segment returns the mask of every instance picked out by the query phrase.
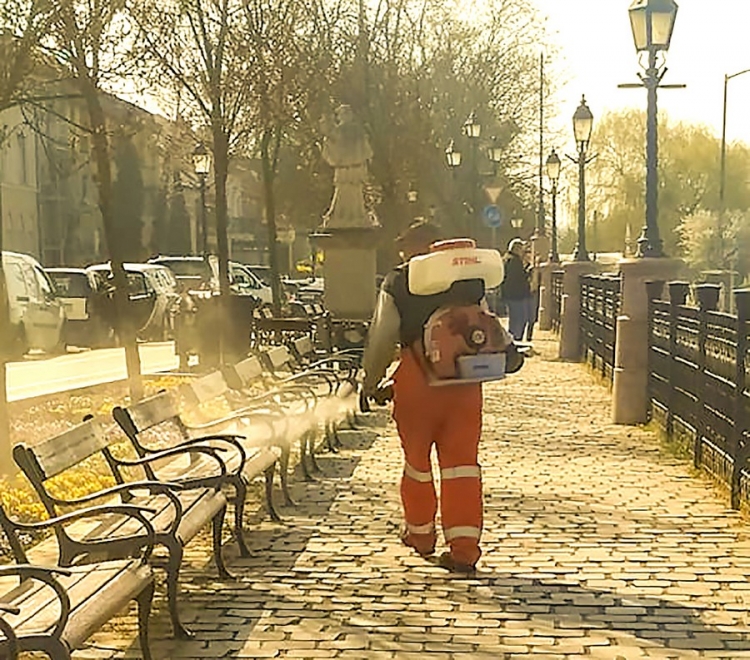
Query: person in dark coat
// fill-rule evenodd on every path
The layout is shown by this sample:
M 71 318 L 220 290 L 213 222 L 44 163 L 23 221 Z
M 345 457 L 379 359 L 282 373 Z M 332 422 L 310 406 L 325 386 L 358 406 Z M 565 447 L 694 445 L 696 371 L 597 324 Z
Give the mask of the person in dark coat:
M 505 274 L 502 286 L 503 298 L 508 308 L 509 320 L 509 330 L 516 341 L 522 341 L 529 322 L 529 302 L 531 298 L 531 290 L 529 272 L 524 261 L 525 243 L 519 237 L 510 241 L 507 254 L 504 260 Z

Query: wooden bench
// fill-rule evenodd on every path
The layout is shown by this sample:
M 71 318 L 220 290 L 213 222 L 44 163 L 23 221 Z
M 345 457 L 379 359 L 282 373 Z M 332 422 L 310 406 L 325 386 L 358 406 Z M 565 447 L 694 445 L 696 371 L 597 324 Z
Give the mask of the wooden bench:
M 151 660 L 148 625 L 154 591 L 154 577 L 149 562 L 155 541 L 155 532 L 142 507 L 127 504 L 92 507 L 36 523 L 21 523 L 10 519 L 0 506 L 0 523 L 9 541 L 17 565 L 0 566 L 0 577 L 19 577 L 19 585 L 0 597 L 2 614 L 0 629 L 6 639 L 0 639 L 0 658 L 14 658 L 18 652 L 43 652 L 54 660 L 70 659 L 72 650 L 80 647 L 87 639 L 133 600 L 137 601 L 140 648 L 144 660 Z M 65 567 L 30 565 L 21 544 L 20 535 L 52 528 L 58 531 L 70 523 L 80 523 L 89 517 L 97 521 L 114 516 L 142 528 L 143 538 L 135 557 Z
M 182 417 L 179 400 L 180 393 L 164 391 L 128 407 L 116 406 L 113 410 L 113 418 L 130 440 L 137 454 L 144 459 L 163 450 L 165 445 L 176 450 L 192 447 L 209 446 L 227 449 L 222 457 L 225 463 L 226 475 L 216 473 L 205 459 L 195 461 L 176 472 L 172 469 L 168 475 L 170 481 L 186 485 L 214 486 L 217 481 L 230 484 L 233 491 L 228 500 L 234 506 L 234 530 L 241 556 L 251 556 L 243 535 L 243 519 L 248 480 L 265 474 L 265 490 L 268 513 L 275 522 L 281 520 L 274 507 L 272 493 L 275 467 L 281 453 L 272 446 L 243 444 L 243 437 L 236 433 L 206 433 L 208 426 L 192 427 Z M 161 472 L 155 471 L 150 474 L 154 477 L 163 476 Z
M 197 483 L 176 484 L 157 481 L 151 463 L 171 462 L 178 458 L 197 456 L 213 462 L 217 471 L 225 478 L 227 473 L 220 448 L 201 446 L 180 447 L 134 459 L 122 459 L 112 449 L 114 444 L 98 419 L 89 419 L 81 424 L 36 445 L 18 444 L 13 449 L 13 457 L 33 486 L 50 516 L 58 516 L 63 508 L 119 499 L 124 503 L 134 504 L 154 512 L 147 518 L 154 530 L 154 542 L 167 550 L 166 562 L 154 555 L 152 564 L 166 570 L 168 602 L 174 634 L 179 637 L 191 637 L 180 621 L 177 608 L 178 580 L 185 546 L 208 523 L 212 523 L 214 558 L 220 577 L 231 578 L 224 564 L 221 551 L 222 528 L 227 506 L 227 499 L 221 489 L 223 483 L 220 479 L 208 485 Z M 130 520 L 103 512 L 96 522 L 72 536 L 64 526 L 54 526 L 59 548 L 61 565 L 68 566 L 80 559 L 87 561 L 90 557 L 123 558 L 129 557 L 142 546 L 151 542 L 150 537 Z M 96 456 L 101 456 L 103 466 L 108 466 L 118 483 L 114 487 L 73 499 L 57 498 L 51 479 Z M 125 481 L 124 468 L 142 469 L 147 479 L 139 481 Z
M 300 440 L 300 465 L 306 480 L 312 480 L 312 475 L 306 459 L 311 463 L 312 471 L 320 471 L 315 456 L 315 441 L 318 429 L 322 427 L 324 444 L 331 451 L 338 451 L 337 426 L 346 416 L 345 411 L 350 404 L 349 395 L 354 391 L 352 383 L 346 379 L 348 375 L 326 366 L 313 369 L 296 370 L 293 357 L 286 346 L 271 347 L 224 370 L 227 383 L 234 389 L 245 392 L 249 391 L 260 382 L 264 386 L 273 390 L 295 391 L 310 397 L 311 411 L 307 413 L 308 424 Z
M 276 447 L 280 452 L 280 479 L 285 502 L 290 505 L 294 504 L 288 488 L 290 454 L 293 442 L 300 441 L 300 460 L 303 470 L 307 474 L 304 462 L 306 444 L 310 435 L 315 433 L 318 425 L 314 414 L 317 398 L 312 388 L 302 383 L 290 383 L 286 386 L 269 389 L 263 377 L 265 373 L 257 357 L 243 362 L 239 373 L 234 367 L 227 367 L 221 372 L 213 372 L 181 386 L 180 392 L 189 409 L 205 409 L 212 401 L 221 404 L 225 413 L 218 415 L 207 415 L 187 425 L 189 432 L 204 432 L 210 429 L 220 429 L 225 432 L 235 433 L 248 452 L 253 447 Z

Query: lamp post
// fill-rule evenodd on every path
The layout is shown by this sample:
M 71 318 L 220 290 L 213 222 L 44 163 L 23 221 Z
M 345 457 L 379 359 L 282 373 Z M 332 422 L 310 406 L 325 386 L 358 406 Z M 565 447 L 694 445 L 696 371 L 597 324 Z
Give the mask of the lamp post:
M 471 218 L 475 217 L 478 211 L 478 190 L 479 184 L 478 180 L 477 159 L 477 145 L 481 132 L 481 125 L 477 119 L 476 114 L 473 110 L 463 124 L 463 132 L 469 141 L 471 153 L 471 190 L 469 216 L 469 220 L 467 228 L 467 236 L 471 235 L 472 225 Z
M 497 175 L 498 167 L 503 157 L 503 149 L 500 145 L 498 138 L 493 136 L 490 141 L 490 145 L 487 149 L 487 155 L 489 160 L 493 165 L 493 174 Z
M 211 167 L 211 156 L 203 143 L 200 143 L 195 149 L 192 155 L 195 173 L 198 175 L 200 183 L 201 217 L 201 250 L 202 254 L 206 255 L 208 251 L 206 198 L 206 179 Z
M 551 225 L 551 240 L 549 258 L 550 263 L 559 263 L 557 227 L 557 202 L 558 185 L 561 169 L 561 160 L 553 148 L 546 161 L 546 173 L 551 185 L 552 208 Z
M 678 7 L 674 0 L 634 0 L 629 9 L 629 14 L 634 41 L 637 52 L 647 54 L 647 63 L 643 66 L 644 72 L 639 75 L 641 83 L 634 86 L 645 87 L 647 91 L 647 140 L 646 221 L 641 234 L 637 241 L 638 246 L 636 256 L 641 257 L 664 257 L 663 245 L 658 226 L 658 130 L 657 91 L 659 87 L 684 87 L 680 85 L 669 86 L 660 84 L 667 70 L 658 57 L 659 53 L 665 52 L 669 49 L 677 13 Z M 631 87 L 635 85 L 621 85 L 621 87 Z
M 717 227 L 718 239 L 718 264 L 721 265 L 724 260 L 724 225 L 725 203 L 726 173 L 726 139 L 727 117 L 728 85 L 729 81 L 745 74 L 750 73 L 750 68 L 737 73 L 724 76 L 723 101 L 722 130 L 721 141 L 720 164 L 719 203 Z
M 574 113 L 573 120 L 573 127 L 578 153 L 576 159 L 568 155 L 569 159 L 578 165 L 579 175 L 578 217 L 577 236 L 577 243 L 573 258 L 577 263 L 591 261 L 586 248 L 586 203 L 585 180 L 585 166 L 594 160 L 595 156 L 587 157 L 587 153 L 593 127 L 593 115 L 586 103 L 585 97 L 582 97 L 581 103 Z

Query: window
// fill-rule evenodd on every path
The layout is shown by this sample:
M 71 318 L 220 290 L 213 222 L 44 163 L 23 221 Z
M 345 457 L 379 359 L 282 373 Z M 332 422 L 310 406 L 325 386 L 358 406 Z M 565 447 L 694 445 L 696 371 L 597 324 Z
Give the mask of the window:
M 42 295 L 44 299 L 49 300 L 55 297 L 53 285 L 43 270 L 35 266 L 33 270 L 36 277 L 35 278 L 41 290 Z

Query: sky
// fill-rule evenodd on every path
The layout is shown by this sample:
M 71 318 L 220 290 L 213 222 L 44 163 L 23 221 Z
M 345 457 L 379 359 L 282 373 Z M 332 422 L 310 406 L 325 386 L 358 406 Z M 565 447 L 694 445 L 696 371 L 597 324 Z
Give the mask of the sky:
M 627 11 L 633 0 L 533 0 L 547 18 L 552 39 L 559 47 L 562 60 L 555 63 L 555 68 L 561 70 L 569 81 L 558 97 L 560 110 L 554 122 L 568 125 L 583 93 L 595 117 L 608 110 L 626 107 L 646 108 L 646 93 L 644 89 L 618 89 L 617 84 L 638 82 L 639 67 Z M 668 71 L 663 84 L 687 84 L 687 89 L 663 90 L 659 92 L 659 109 L 674 119 L 706 124 L 718 137 L 721 133 L 724 75 L 750 69 L 750 0 L 676 0 L 679 7 L 671 46 L 667 56 Z M 730 80 L 727 119 L 727 139 L 750 142 L 750 73 Z

